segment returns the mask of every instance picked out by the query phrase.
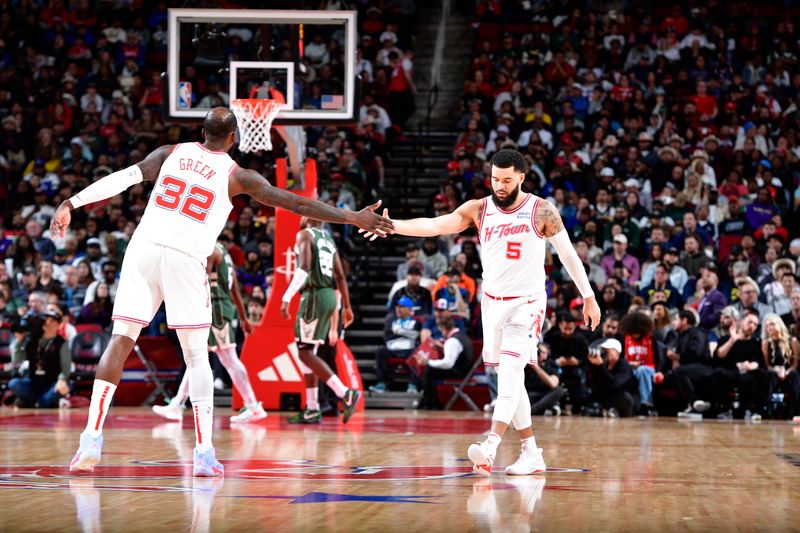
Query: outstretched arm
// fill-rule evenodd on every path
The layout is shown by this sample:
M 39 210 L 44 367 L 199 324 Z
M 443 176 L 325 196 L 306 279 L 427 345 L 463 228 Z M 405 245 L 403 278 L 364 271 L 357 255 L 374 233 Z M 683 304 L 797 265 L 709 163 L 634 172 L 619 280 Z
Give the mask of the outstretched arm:
M 71 210 L 92 203 L 98 202 L 116 195 L 130 187 L 144 180 L 153 181 L 157 178 L 162 164 L 173 149 L 173 145 L 165 145 L 158 148 L 149 154 L 146 159 L 134 165 L 106 176 L 93 183 L 69 199 L 62 202 L 57 209 L 51 221 L 50 231 L 52 237 L 63 237 L 71 220 Z
M 553 244 L 561 261 L 584 299 L 584 318 L 585 324 L 594 330 L 600 323 L 600 310 L 590 283 L 582 262 L 578 256 L 570 240 L 559 213 L 553 204 L 546 200 L 541 200 L 536 208 L 534 220 L 537 231 Z
M 382 217 L 374 212 L 380 205 L 380 201 L 357 212 L 340 209 L 319 201 L 300 196 L 273 186 L 262 176 L 253 170 L 237 168 L 233 175 L 230 183 L 229 192 L 231 197 L 241 194 L 247 194 L 263 204 L 286 209 L 299 215 L 318 220 L 341 224 L 352 224 L 367 231 L 375 233 L 382 237 L 393 230 L 392 222 L 388 218 Z
M 478 227 L 479 221 L 482 214 L 483 200 L 471 200 L 463 204 L 452 213 L 433 218 L 419 218 L 407 220 L 390 220 L 394 225 L 393 233 L 409 236 L 424 237 L 455 234 L 459 233 L 471 226 Z M 359 232 L 364 233 L 366 238 L 371 238 L 372 232 Z M 388 210 L 384 209 L 383 215 L 388 217 Z

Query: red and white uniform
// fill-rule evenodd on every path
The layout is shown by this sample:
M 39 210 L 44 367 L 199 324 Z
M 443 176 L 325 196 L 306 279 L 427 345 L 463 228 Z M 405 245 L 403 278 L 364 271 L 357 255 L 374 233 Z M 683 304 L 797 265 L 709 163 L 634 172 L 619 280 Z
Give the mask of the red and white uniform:
M 481 246 L 481 260 L 484 268 L 482 286 L 484 295 L 481 305 L 484 340 L 483 358 L 486 366 L 497 366 L 501 352 L 511 356 L 527 358 L 531 362 L 537 361 L 536 344 L 540 335 L 546 307 L 547 298 L 545 289 L 546 277 L 544 269 L 546 241 L 536 228 L 534 222 L 535 211 L 542 199 L 528 193 L 517 208 L 507 211 L 498 207 L 490 196 L 484 197 L 481 221 L 478 228 Z M 503 330 L 510 324 L 525 326 L 531 338 L 521 354 L 519 342 L 510 347 L 503 344 Z
M 200 143 L 178 144 L 164 162 L 142 218 L 126 251 L 114 307 L 113 318 L 148 325 L 163 300 L 165 302 L 169 327 L 177 329 L 207 327 L 211 324 L 211 312 L 209 288 L 205 267 L 207 257 L 212 253 L 218 236 L 224 227 L 232 207 L 228 191 L 229 178 L 237 165 L 227 153 L 210 151 Z

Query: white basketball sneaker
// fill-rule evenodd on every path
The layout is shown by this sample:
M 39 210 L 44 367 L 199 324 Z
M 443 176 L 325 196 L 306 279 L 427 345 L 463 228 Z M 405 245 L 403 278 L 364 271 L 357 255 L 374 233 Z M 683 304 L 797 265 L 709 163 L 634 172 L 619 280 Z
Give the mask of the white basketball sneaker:
M 229 419 L 233 423 L 247 423 L 257 421 L 265 418 L 268 416 L 266 412 L 263 408 L 261 402 L 257 402 L 254 406 L 242 408 L 239 414 L 233 416 Z
M 516 462 L 506 467 L 505 473 L 509 475 L 528 475 L 538 473 L 542 473 L 546 471 L 546 465 L 542 453 L 542 449 L 523 445 L 521 449 L 520 455 Z
M 473 472 L 485 477 L 490 477 L 495 457 L 495 454 L 491 452 L 488 442 L 485 441 L 473 444 L 468 448 L 468 456 L 473 464 Z
M 166 419 L 176 421 L 181 421 L 183 418 L 183 405 L 173 401 L 166 405 L 153 405 L 152 408 L 153 412 Z

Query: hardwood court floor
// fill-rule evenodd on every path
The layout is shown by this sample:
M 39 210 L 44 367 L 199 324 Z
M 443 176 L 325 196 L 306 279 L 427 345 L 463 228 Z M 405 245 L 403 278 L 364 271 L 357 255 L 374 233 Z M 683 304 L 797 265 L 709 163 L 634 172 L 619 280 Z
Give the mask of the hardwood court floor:
M 67 468 L 85 422 L 86 410 L 20 410 L 0 409 L 0 531 L 171 531 L 396 531 L 405 533 L 421 531 L 781 531 L 800 530 L 800 427 L 783 422 L 679 422 L 675 419 L 617 420 L 574 418 L 536 418 L 534 424 L 550 470 L 544 475 L 507 478 L 497 466 L 490 480 L 472 475 L 465 448 L 488 428 L 488 419 L 481 414 L 372 411 L 354 417 L 346 427 L 331 419 L 316 427 L 288 426 L 285 414 L 273 413 L 261 423 L 231 429 L 226 417 L 217 416 L 214 438 L 218 456 L 227 467 L 224 481 L 191 478 L 192 429 L 190 416 L 181 423 L 167 423 L 141 408 L 113 408 L 106 426 L 103 461 L 92 475 L 72 475 Z M 516 435 L 511 431 L 501 447 L 496 465 L 507 465 L 517 457 Z

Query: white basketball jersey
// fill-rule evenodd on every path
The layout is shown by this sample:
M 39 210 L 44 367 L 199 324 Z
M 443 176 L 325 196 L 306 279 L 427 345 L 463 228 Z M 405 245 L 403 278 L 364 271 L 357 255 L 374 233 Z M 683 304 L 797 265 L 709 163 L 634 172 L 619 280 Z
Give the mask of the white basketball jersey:
M 505 297 L 534 296 L 545 291 L 546 277 L 544 267 L 546 241 L 534 225 L 535 212 L 541 199 L 527 193 L 524 200 L 516 209 L 505 211 L 497 207 L 491 196 L 484 197 L 481 221 L 478 229 L 481 243 L 481 259 L 483 267 L 483 279 L 482 286 L 484 293 L 496 298 Z
M 218 236 L 223 229 L 233 207 L 228 194 L 229 177 L 237 165 L 227 153 L 210 151 L 199 142 L 178 144 L 164 162 L 140 223 L 134 234 L 153 242 L 182 251 L 201 260 L 204 264 L 208 256 L 212 253 Z

